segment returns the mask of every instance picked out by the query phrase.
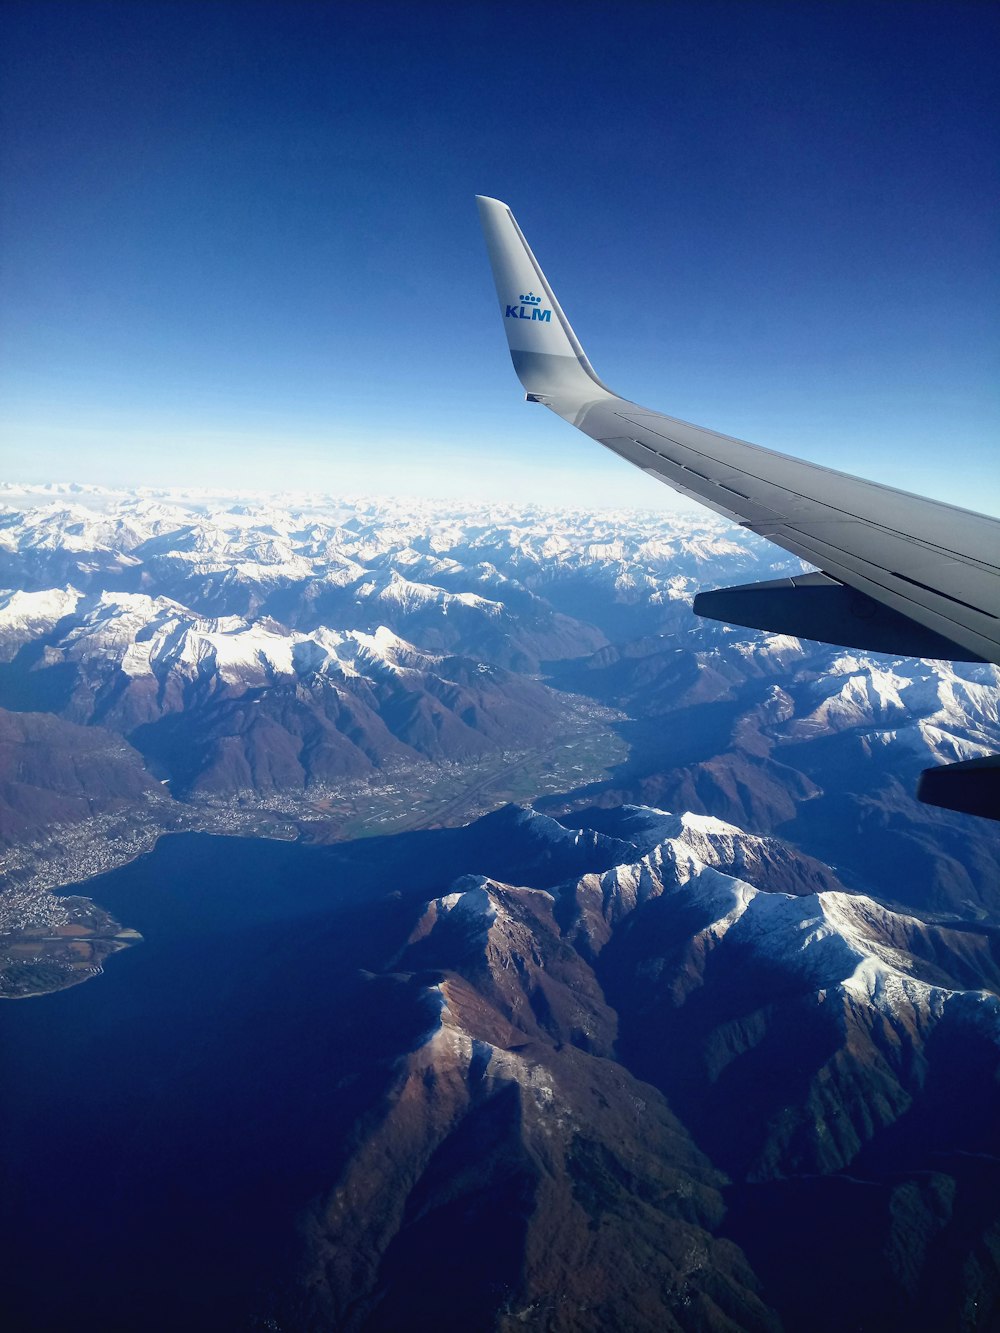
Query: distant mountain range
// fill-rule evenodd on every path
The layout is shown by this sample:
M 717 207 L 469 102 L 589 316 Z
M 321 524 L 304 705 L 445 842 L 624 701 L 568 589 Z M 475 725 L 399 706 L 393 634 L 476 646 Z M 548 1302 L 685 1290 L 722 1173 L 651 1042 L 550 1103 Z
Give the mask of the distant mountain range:
M 59 503 L 4 513 L 0 525 L 0 649 L 0 705 L 113 729 L 130 742 L 178 794 L 291 791 L 416 757 L 460 761 L 496 748 L 515 748 L 559 728 L 565 700 L 539 678 L 542 661 L 585 657 L 609 642 L 599 622 L 629 613 L 662 624 L 684 616 L 696 572 L 715 556 L 743 570 L 755 563 L 752 540 L 737 545 L 714 524 L 697 529 L 661 520 L 653 534 L 621 538 L 621 520 L 498 511 L 470 516 L 385 506 L 340 506 L 335 516 L 236 505 L 217 511 L 91 494 L 104 508 Z M 585 620 L 559 606 L 586 600 L 593 615 Z
M 256 1327 L 286 1329 L 682 1330 L 838 1333 L 845 1329 L 981 1330 L 1000 1324 L 1000 849 L 994 824 L 919 806 L 912 793 L 921 766 L 1000 749 L 1000 678 L 995 667 L 885 658 L 696 620 L 689 603 L 699 587 L 775 576 L 774 548 L 714 519 L 271 497 L 266 503 L 54 487 L 31 497 L 5 487 L 0 527 L 0 834 L 14 870 L 0 899 L 0 966 L 10 995 L 71 985 L 132 940 L 127 919 L 41 912 L 45 889 L 138 855 L 165 829 L 200 828 L 329 843 L 388 829 L 350 906 L 351 1005 L 311 1038 L 337 1055 L 336 1084 L 359 1115 L 318 1103 L 309 1116 L 354 1123 L 329 1145 L 327 1190 L 303 1207 L 298 1269 L 262 1300 Z M 308 850 L 350 884 L 365 842 Z M 272 985 L 299 962 L 295 948 L 270 962 Z M 112 860 L 77 853 L 108 838 Z M 265 993 L 259 1013 L 285 1039 Z
M 1000 746 L 997 669 L 860 654 L 699 621 L 689 609 L 699 587 L 774 575 L 781 552 L 721 520 L 683 515 L 563 513 L 498 506 L 472 512 L 421 504 L 278 499 L 252 505 L 203 496 L 127 495 L 90 488 L 55 488 L 23 498 L 7 486 L 0 525 L 0 686 L 0 709 L 47 715 L 50 744 L 57 720 L 109 730 L 126 744 L 108 771 L 108 792 L 91 773 L 88 793 L 97 811 L 122 783 L 160 782 L 163 799 L 231 801 L 322 796 L 414 763 L 463 764 L 525 750 L 573 745 L 581 706 L 627 743 L 630 755 L 610 776 L 592 768 L 560 804 L 550 783 L 550 809 L 627 800 L 716 815 L 758 832 L 773 832 L 836 864 L 850 886 L 961 917 L 1000 911 L 1000 860 L 991 827 L 917 805 L 912 795 L 917 773 L 927 764 L 991 752 Z M 18 843 L 32 831 L 13 756 L 0 795 L 0 838 Z M 80 807 L 57 799 L 65 775 L 37 808 L 73 821 Z M 326 836 L 314 809 L 311 836 Z

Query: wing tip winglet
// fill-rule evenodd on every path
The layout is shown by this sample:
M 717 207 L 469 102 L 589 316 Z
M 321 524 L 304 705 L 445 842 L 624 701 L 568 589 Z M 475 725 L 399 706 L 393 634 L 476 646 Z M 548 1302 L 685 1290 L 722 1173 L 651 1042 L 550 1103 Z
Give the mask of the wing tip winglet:
M 476 197 L 508 342 L 517 375 L 529 395 L 560 393 L 582 400 L 599 393 L 612 394 L 596 374 L 507 203 L 485 194 Z

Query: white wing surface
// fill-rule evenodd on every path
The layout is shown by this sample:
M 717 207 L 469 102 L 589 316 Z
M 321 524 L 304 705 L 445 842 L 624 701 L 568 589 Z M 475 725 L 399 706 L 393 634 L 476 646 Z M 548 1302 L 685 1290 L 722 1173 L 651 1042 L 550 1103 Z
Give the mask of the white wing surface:
M 827 577 L 703 595 L 697 611 L 755 626 L 771 609 L 783 623 L 758 626 L 878 651 L 871 637 L 882 632 L 885 641 L 911 633 L 913 655 L 1000 662 L 1000 521 L 768 450 L 644 408 L 613 393 L 596 375 L 507 205 L 481 196 L 478 201 L 513 364 L 530 401 L 541 402 L 576 427 L 644 471 L 813 564 Z M 857 590 L 865 599 L 843 599 L 842 615 L 837 613 L 838 587 Z M 787 622 L 800 603 L 809 626 L 796 629 Z M 746 622 L 737 613 L 742 602 L 753 619 Z M 818 633 L 825 616 L 833 618 L 825 634 Z M 878 606 L 896 613 L 882 621 Z M 886 646 L 885 651 L 908 652 L 906 647 Z
M 816 567 L 816 574 L 703 593 L 694 600 L 697 613 L 737 623 L 870 650 L 925 657 L 1000 663 L 1000 521 L 756 446 L 639 406 L 615 394 L 597 377 L 507 204 L 482 196 L 477 198 L 513 365 L 530 401 L 540 403 L 643 471 L 773 542 Z

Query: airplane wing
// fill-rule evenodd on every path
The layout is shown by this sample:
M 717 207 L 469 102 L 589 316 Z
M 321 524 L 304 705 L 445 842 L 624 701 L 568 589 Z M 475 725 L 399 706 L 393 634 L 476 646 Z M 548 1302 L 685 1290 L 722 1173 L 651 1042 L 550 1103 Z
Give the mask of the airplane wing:
M 481 195 L 477 199 L 513 364 L 530 402 L 538 402 L 641 470 L 816 566 L 817 573 L 700 593 L 693 606 L 698 614 L 743 625 L 874 651 L 958 661 L 1000 661 L 1000 521 L 788 456 L 647 409 L 616 395 L 598 378 L 507 204 Z M 996 817 L 1000 818 L 1000 766 L 988 766 L 951 784 L 941 779 L 958 765 L 929 772 L 922 795 L 934 804 L 952 805 L 950 794 L 992 782 Z

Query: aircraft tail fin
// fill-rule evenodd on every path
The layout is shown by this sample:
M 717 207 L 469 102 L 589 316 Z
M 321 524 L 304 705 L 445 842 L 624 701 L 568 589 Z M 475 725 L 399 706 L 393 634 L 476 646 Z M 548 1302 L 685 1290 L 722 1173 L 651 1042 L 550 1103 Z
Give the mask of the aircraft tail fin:
M 517 374 L 529 397 L 544 401 L 566 393 L 594 398 L 611 392 L 598 378 L 507 204 L 485 196 L 476 196 L 511 356 Z

